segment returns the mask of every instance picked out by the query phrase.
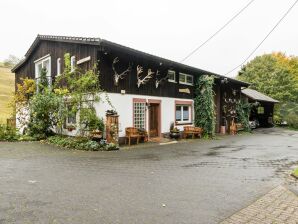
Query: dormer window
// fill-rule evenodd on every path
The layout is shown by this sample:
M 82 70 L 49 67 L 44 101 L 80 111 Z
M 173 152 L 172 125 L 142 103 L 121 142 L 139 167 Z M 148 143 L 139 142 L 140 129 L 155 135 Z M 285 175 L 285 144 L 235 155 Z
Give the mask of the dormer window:
M 72 56 L 71 59 L 71 71 L 72 73 L 75 69 L 76 60 L 75 56 Z
M 57 76 L 61 74 L 61 58 L 58 58 L 57 61 Z

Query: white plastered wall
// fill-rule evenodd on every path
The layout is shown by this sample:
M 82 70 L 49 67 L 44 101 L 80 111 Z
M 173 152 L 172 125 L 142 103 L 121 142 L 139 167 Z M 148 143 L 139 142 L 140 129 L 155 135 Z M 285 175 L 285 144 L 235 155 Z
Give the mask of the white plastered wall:
M 134 98 L 146 100 L 148 103 L 148 100 L 161 100 L 160 108 L 161 106 L 161 133 L 169 132 L 170 124 L 175 121 L 175 101 L 184 101 L 193 102 L 193 100 L 189 99 L 174 98 L 164 97 L 158 97 L 142 95 L 123 94 L 113 93 L 107 93 L 110 101 L 118 113 L 119 117 L 119 137 L 125 137 L 125 127 L 133 127 L 133 100 Z M 106 110 L 114 109 L 105 101 L 94 104 L 98 116 L 105 119 L 105 114 Z M 149 125 L 148 120 L 149 115 L 148 114 L 148 108 L 146 111 L 146 128 L 148 129 Z M 181 130 L 183 129 L 183 125 L 176 126 Z M 194 114 L 193 110 L 191 114 Z

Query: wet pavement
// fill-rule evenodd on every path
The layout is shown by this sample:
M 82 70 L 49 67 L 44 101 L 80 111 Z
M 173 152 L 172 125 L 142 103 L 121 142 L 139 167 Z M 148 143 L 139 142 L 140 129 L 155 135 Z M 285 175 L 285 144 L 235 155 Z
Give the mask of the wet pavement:
M 218 223 L 229 217 L 236 212 L 246 207 L 271 190 L 281 185 L 294 192 L 298 193 L 298 182 L 288 175 L 293 166 L 298 165 L 298 132 L 279 129 L 261 129 L 252 134 L 223 137 L 219 140 L 191 140 L 187 142 L 153 147 L 146 147 L 110 152 L 90 152 L 66 150 L 39 143 L 0 143 L 0 223 L 180 223 Z

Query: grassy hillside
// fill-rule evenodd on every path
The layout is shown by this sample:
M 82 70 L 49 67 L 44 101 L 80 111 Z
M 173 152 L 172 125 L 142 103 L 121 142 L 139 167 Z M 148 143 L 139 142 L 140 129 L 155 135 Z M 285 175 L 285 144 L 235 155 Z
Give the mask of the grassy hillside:
M 14 83 L 15 75 L 10 72 L 10 68 L 6 68 L 1 66 L 1 62 L 0 65 L 0 123 L 6 122 L 6 118 L 10 117 L 12 110 L 11 112 L 12 109 L 8 107 L 8 103 L 10 102 L 14 88 Z

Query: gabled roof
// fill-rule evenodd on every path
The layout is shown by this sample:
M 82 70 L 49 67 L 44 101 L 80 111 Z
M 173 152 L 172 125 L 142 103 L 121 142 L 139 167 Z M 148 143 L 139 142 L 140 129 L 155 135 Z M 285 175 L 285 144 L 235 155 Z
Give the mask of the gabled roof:
M 280 102 L 266 95 L 264 95 L 264 94 L 252 89 L 247 89 L 249 88 L 241 90 L 242 93 L 248 97 L 254 100 L 259 101 L 275 103 L 276 103 Z
M 100 38 L 84 37 L 65 36 L 43 35 L 38 35 L 34 41 L 25 55 L 25 58 L 16 65 L 12 70 L 13 73 L 26 62 L 33 51 L 40 41 L 44 40 L 49 41 L 64 42 L 78 44 L 100 45 L 104 45 L 108 46 L 113 47 L 127 51 L 140 55 L 169 64 L 185 69 L 202 74 L 213 75 L 218 78 L 222 79 L 226 79 L 231 82 L 239 84 L 242 86 L 248 87 L 251 84 L 241 81 L 204 70 L 184 64 L 170 60 L 157 56 L 150 54 L 131 48 L 122 45 L 106 40 Z

